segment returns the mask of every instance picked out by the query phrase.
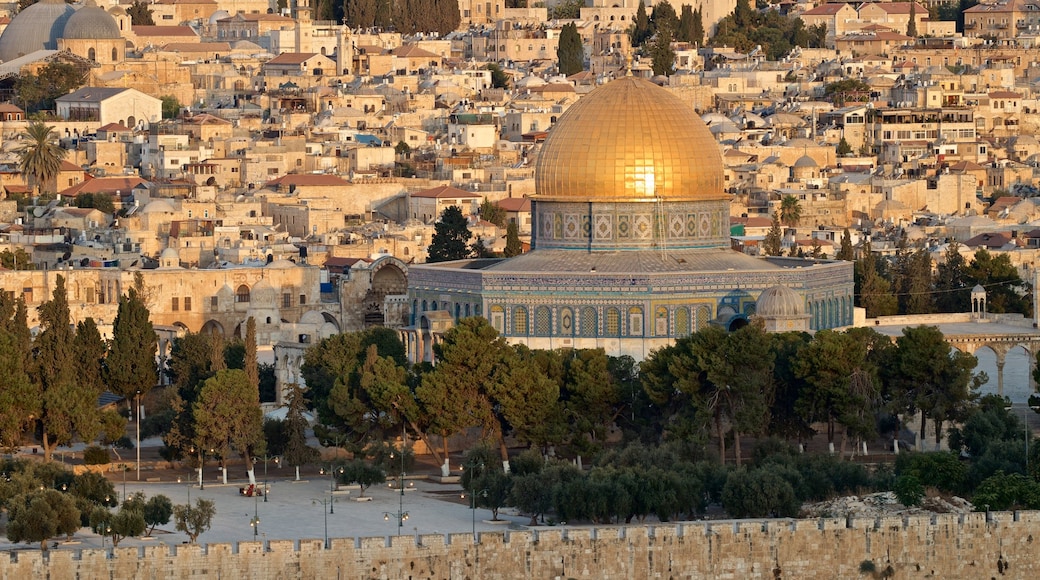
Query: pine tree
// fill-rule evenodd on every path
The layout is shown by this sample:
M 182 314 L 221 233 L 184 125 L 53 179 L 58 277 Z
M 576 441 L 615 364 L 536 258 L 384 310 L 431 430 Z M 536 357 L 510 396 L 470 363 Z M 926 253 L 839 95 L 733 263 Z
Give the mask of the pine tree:
M 575 74 L 584 70 L 584 47 L 575 23 L 568 23 L 563 26 L 558 41 L 557 55 L 558 59 L 558 66 L 561 74 L 568 76 Z
M 157 339 L 153 326 L 149 319 L 150 315 L 143 296 L 143 286 L 134 285 L 120 298 L 117 313 L 113 326 L 113 337 L 106 361 L 105 381 L 111 391 L 126 398 L 128 405 L 138 392 L 145 395 L 157 382 L 158 376 L 156 363 Z
M 467 244 L 472 237 L 467 221 L 461 210 L 458 206 L 450 206 L 443 211 L 439 220 L 435 225 L 435 231 L 428 249 L 427 262 L 431 263 L 463 259 L 470 257 L 471 249 Z
M 522 245 L 519 236 L 517 223 L 513 222 L 510 222 L 507 227 L 506 244 L 504 252 L 504 256 L 508 258 L 520 255 L 522 252 Z
M 298 384 L 292 383 L 286 390 L 286 403 L 287 411 L 284 426 L 285 443 L 284 456 L 285 464 L 295 468 L 295 479 L 299 480 L 299 467 L 317 460 L 320 456 L 318 451 L 306 444 L 306 429 L 308 424 L 302 413 L 306 410 L 306 400 L 302 390 Z
M 782 251 L 782 232 L 779 212 L 774 212 L 770 229 L 765 238 L 763 245 L 763 251 L 766 256 L 780 256 Z
M 845 137 L 842 137 L 836 149 L 836 154 L 840 157 L 846 156 L 854 151 L 851 146 L 848 142 Z

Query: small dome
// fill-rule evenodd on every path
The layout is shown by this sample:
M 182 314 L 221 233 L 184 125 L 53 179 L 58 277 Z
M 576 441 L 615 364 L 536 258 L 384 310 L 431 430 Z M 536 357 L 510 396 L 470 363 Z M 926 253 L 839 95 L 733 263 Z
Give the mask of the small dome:
M 273 261 L 266 266 L 269 269 L 287 269 L 294 268 L 298 265 L 286 259 L 280 259 Z
M 15 16 L 0 36 L 0 60 L 6 62 L 39 50 L 57 50 L 57 38 L 60 38 L 67 22 L 76 11 L 62 0 L 43 0 L 26 8 Z
M 756 303 L 756 315 L 760 317 L 784 317 L 801 316 L 805 314 L 804 300 L 796 292 L 785 286 L 778 285 L 763 291 Z
M 96 6 L 91 3 L 77 10 L 68 20 L 60 37 L 66 39 L 120 39 L 121 35 L 118 25 L 112 15 L 103 9 Z
M 807 155 L 802 155 L 794 164 L 794 168 L 818 168 L 818 164 L 816 162 L 812 157 Z

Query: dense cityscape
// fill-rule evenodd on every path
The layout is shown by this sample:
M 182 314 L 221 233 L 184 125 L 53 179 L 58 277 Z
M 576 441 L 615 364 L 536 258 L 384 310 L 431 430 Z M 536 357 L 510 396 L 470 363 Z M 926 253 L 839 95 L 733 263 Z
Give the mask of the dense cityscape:
M 1036 83 L 1040 6 L 1029 0 L 897 2 L 656 1 L 280 0 L 20 0 L 0 9 L 0 221 L 0 575 L 332 577 L 752 577 L 1033 576 L 1029 547 L 1040 507 L 1039 370 L 1040 145 Z

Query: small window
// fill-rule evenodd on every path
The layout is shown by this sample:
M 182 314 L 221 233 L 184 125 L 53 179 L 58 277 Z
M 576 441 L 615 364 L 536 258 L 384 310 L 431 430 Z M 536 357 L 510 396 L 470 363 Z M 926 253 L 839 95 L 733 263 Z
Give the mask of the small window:
M 174 313 L 175 312 L 179 311 L 179 298 L 177 297 L 173 297 L 172 300 L 172 304 L 171 309 Z
M 299 303 L 300 305 L 304 305 L 307 303 L 305 294 L 300 294 L 299 297 Z
M 282 298 L 282 308 L 290 308 L 292 305 L 291 294 L 287 293 L 283 293 Z
M 184 311 L 191 311 L 192 307 L 192 301 L 191 297 L 184 297 L 183 301 Z
M 211 309 L 216 310 L 218 307 L 218 297 L 213 295 L 210 299 L 210 303 Z

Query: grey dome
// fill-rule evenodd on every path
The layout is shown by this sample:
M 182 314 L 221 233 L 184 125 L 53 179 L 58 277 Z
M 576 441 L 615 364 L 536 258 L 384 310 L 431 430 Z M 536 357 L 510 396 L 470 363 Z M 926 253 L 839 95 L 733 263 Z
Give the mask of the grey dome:
M 62 0 L 43 0 L 19 12 L 11 21 L 0 37 L 0 60 L 6 62 L 39 50 L 57 50 L 57 38 L 60 38 L 67 22 L 76 11 Z
M 88 5 L 76 11 L 68 20 L 60 37 L 67 39 L 117 39 L 121 38 L 119 27 L 112 15 L 102 8 L 96 6 Z
M 766 290 L 761 294 L 756 303 L 756 315 L 760 317 L 782 317 L 801 316 L 805 314 L 804 301 L 796 292 L 785 286 L 775 286 Z
M 816 168 L 819 166 L 816 162 L 812 157 L 807 155 L 804 155 L 795 162 L 794 167 L 799 168 Z
M 208 20 L 208 24 L 211 26 L 215 25 L 220 20 L 231 17 L 230 13 L 226 10 L 221 9 L 216 11 L 212 14 Z

